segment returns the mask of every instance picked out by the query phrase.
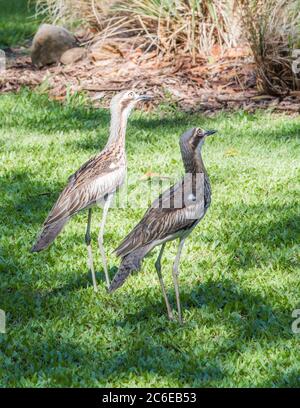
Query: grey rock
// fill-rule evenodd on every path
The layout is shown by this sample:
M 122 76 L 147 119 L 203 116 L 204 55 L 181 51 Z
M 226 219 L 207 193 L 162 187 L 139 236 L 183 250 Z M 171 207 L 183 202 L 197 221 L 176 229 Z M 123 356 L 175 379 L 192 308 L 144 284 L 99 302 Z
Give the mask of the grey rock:
M 61 62 L 66 65 L 74 63 L 86 57 L 87 53 L 85 49 L 80 47 L 76 47 L 68 50 L 63 53 L 60 59 Z
M 34 37 L 31 49 L 31 55 L 32 63 L 38 67 L 42 67 L 50 64 L 59 62 L 62 55 L 67 49 L 73 48 L 77 46 L 77 41 L 74 35 L 64 28 L 58 26 L 47 24 L 42 24 L 39 28 L 37 32 Z

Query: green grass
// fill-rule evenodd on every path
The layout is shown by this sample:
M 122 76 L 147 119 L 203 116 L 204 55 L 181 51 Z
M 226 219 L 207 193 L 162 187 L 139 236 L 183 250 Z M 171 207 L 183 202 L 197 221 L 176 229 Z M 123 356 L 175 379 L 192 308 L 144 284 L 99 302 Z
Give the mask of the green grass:
M 41 20 L 33 17 L 34 13 L 34 2 L 29 3 L 27 0 L 0 0 L 0 48 L 8 47 L 22 44 L 26 40 L 33 36 Z
M 129 176 L 141 176 L 148 171 L 177 176 L 182 170 L 178 142 L 180 133 L 194 125 L 219 129 L 219 134 L 208 140 L 202 151 L 211 178 L 213 198 L 210 210 L 189 238 L 183 252 L 180 277 L 185 324 L 181 326 L 167 320 L 154 264 L 157 250 L 145 260 L 141 272 L 129 278 L 124 286 L 112 296 L 106 293 L 100 256 L 96 249 L 97 230 L 101 215 L 100 208 L 94 212 L 93 239 L 97 273 L 100 289 L 95 295 L 87 269 L 87 257 L 84 241 L 86 212 L 74 217 L 50 248 L 39 254 L 31 254 L 29 250 L 42 223 L 69 175 L 88 158 L 104 147 L 109 119 L 108 111 L 90 108 L 81 97 L 71 99 L 64 107 L 46 97 L 23 90 L 20 94 L 0 96 L 0 223 L 1 227 L 0 244 L 0 308 L 7 312 L 7 333 L 0 335 L 0 383 L 2 387 L 105 386 L 186 386 L 217 387 L 234 386 L 267 387 L 300 386 L 299 339 L 291 330 L 292 311 L 299 306 L 299 259 L 296 245 L 299 234 L 299 136 L 300 119 L 268 113 L 220 115 L 216 119 L 159 111 L 150 115 L 136 111 L 130 119 L 127 136 Z M 109 254 L 142 215 L 145 209 L 110 210 L 106 229 L 105 242 Z M 171 263 L 175 254 L 175 243 L 168 245 L 163 262 L 163 272 L 173 306 L 175 299 L 171 276 Z M 110 274 L 114 275 L 118 261 L 113 255 L 109 255 Z

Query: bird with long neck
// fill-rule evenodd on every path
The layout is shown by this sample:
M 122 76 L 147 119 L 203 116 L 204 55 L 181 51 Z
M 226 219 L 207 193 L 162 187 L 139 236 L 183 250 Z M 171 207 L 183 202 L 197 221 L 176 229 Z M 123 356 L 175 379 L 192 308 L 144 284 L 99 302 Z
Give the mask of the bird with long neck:
M 143 259 L 155 246 L 162 245 L 155 265 L 167 309 L 169 319 L 173 319 L 173 313 L 166 292 L 161 271 L 161 260 L 166 242 L 179 238 L 178 251 L 173 266 L 173 277 L 179 321 L 182 322 L 182 317 L 179 292 L 178 277 L 179 262 L 183 245 L 186 238 L 205 215 L 211 201 L 211 191 L 209 179 L 201 155 L 201 151 L 205 138 L 215 132 L 195 128 L 187 131 L 180 137 L 180 145 L 182 158 L 186 174 L 180 182 L 168 189 L 155 200 L 142 219 L 126 237 L 115 251 L 121 259 L 121 264 L 108 290 L 112 292 L 119 288 L 133 271 L 139 270 Z
M 111 121 L 109 138 L 105 147 L 101 152 L 81 166 L 74 174 L 70 176 L 67 185 L 60 195 L 44 223 L 36 242 L 32 248 L 32 252 L 38 252 L 48 247 L 62 230 L 64 226 L 73 215 L 84 209 L 88 209 L 88 219 L 85 240 L 87 246 L 89 261 L 89 265 L 92 275 L 94 290 L 97 291 L 97 285 L 92 254 L 90 230 L 91 228 L 92 206 L 101 203 L 103 204 L 103 211 L 98 238 L 98 242 L 103 264 L 107 286 L 109 287 L 110 283 L 105 252 L 103 242 L 104 229 L 107 215 L 113 196 L 117 189 L 123 184 L 126 174 L 126 166 L 125 137 L 128 118 L 132 110 L 139 101 L 147 101 L 151 97 L 144 95 L 139 95 L 133 91 L 124 91 L 114 96 L 111 101 Z

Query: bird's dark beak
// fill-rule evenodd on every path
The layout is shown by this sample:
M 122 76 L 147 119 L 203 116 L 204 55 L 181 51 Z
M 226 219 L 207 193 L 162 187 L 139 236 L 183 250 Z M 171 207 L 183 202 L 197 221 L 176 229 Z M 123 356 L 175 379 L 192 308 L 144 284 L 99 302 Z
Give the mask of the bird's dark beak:
M 145 101 L 143 102 L 149 101 L 153 99 L 154 98 L 148 95 L 140 95 L 137 97 L 137 101 Z
M 216 133 L 218 131 L 216 130 L 211 130 L 207 131 L 203 134 L 206 136 L 208 136 Z

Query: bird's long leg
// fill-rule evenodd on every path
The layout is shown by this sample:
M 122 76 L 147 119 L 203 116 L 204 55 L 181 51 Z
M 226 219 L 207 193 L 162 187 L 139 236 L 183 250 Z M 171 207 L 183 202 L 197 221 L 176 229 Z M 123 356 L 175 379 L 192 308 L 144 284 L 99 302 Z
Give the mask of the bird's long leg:
M 102 221 L 101 221 L 99 233 L 98 238 L 99 249 L 101 254 L 106 281 L 107 287 L 108 289 L 110 285 L 110 281 L 108 273 L 107 265 L 107 261 L 103 243 L 104 229 L 106 221 L 107 215 L 111 202 L 113 196 L 111 193 L 105 200 L 104 206 L 103 209 Z
M 180 239 L 180 240 L 175 260 L 173 266 L 173 270 L 172 272 L 175 290 L 176 300 L 178 313 L 178 317 L 179 321 L 181 324 L 183 323 L 181 311 L 180 297 L 179 290 L 178 282 L 179 268 L 179 264 L 181 253 L 184 243 L 184 238 Z
M 155 263 L 155 266 L 159 279 L 163 295 L 166 305 L 167 309 L 168 317 L 171 321 L 173 319 L 173 315 L 172 310 L 170 306 L 169 302 L 165 288 L 161 271 L 161 260 L 165 246 L 165 243 L 163 243 L 160 250 L 158 257 Z
M 88 219 L 86 232 L 85 237 L 85 241 L 87 246 L 88 254 L 88 260 L 89 266 L 92 276 L 93 285 L 95 293 L 98 290 L 97 285 L 94 267 L 92 250 L 91 243 L 91 238 L 90 231 L 91 223 L 92 211 L 91 207 L 88 211 Z

